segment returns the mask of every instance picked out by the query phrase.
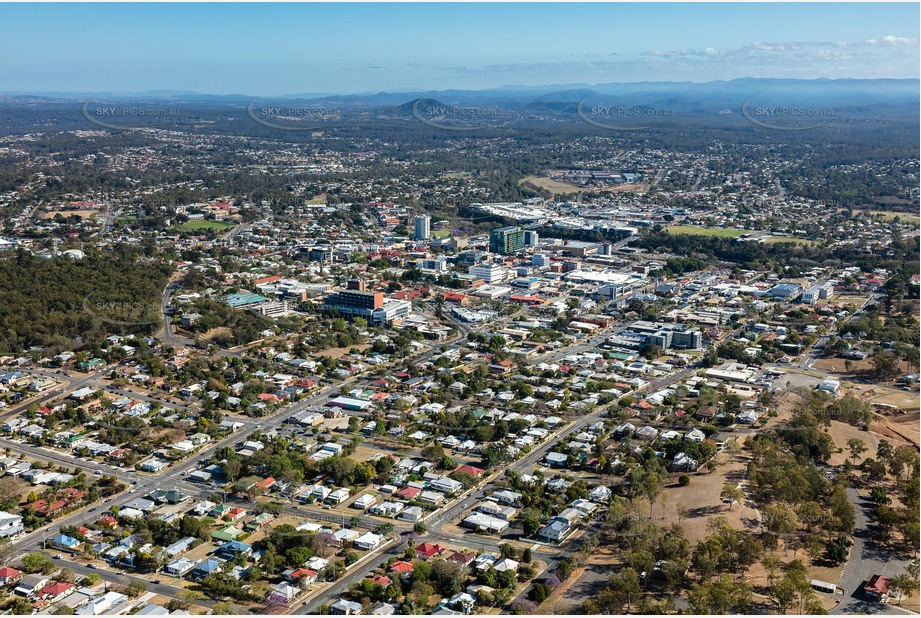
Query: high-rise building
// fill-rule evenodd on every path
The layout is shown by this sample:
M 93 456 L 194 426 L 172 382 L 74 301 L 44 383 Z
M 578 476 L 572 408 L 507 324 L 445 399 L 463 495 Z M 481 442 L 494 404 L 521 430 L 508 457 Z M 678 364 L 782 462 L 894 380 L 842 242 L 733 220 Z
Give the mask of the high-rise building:
M 525 246 L 529 247 L 533 247 L 539 245 L 539 235 L 537 231 L 526 230 L 524 233 L 524 242 Z
M 429 215 L 422 214 L 415 216 L 414 223 L 414 240 L 425 240 L 430 238 L 431 234 L 431 218 Z
M 494 229 L 490 235 L 490 252 L 506 255 L 512 254 L 524 248 L 524 231 L 519 227 L 512 226 Z

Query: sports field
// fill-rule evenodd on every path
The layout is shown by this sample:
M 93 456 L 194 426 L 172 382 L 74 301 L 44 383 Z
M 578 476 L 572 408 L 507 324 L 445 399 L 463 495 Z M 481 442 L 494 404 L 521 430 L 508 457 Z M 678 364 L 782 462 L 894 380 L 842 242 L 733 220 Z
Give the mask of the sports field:
M 667 227 L 668 234 L 679 234 L 696 235 L 711 236 L 733 238 L 741 236 L 747 233 L 753 233 L 749 230 L 727 228 L 706 228 L 697 226 L 685 225 Z
M 762 241 L 767 244 L 788 243 L 793 243 L 799 245 L 803 245 L 812 244 L 813 241 L 801 238 L 786 236 L 775 236 L 771 237 L 767 237 Z
M 235 224 L 222 221 L 200 220 L 195 221 L 189 221 L 179 226 L 179 229 L 186 231 L 195 231 L 209 229 L 214 229 L 219 231 L 231 228 L 235 226 Z

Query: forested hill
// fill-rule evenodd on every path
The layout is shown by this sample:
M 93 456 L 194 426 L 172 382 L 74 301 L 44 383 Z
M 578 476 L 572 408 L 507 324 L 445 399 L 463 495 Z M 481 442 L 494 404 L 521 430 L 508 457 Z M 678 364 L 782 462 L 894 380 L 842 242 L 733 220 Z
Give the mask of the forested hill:
M 16 353 L 33 346 L 49 348 L 53 351 L 79 347 L 81 343 L 107 334 L 150 333 L 158 328 L 160 299 L 171 269 L 167 265 L 138 261 L 129 256 L 88 252 L 83 259 L 70 259 L 65 257 L 41 258 L 24 251 L 0 255 L 0 353 Z

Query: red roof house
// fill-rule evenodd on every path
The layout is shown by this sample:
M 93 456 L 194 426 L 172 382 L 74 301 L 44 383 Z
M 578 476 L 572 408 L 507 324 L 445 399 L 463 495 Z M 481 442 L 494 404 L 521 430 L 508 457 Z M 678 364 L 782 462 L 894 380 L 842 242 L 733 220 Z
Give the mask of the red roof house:
M 447 549 L 437 544 L 433 544 L 425 542 L 415 548 L 417 558 L 425 560 L 439 555 L 445 552 Z

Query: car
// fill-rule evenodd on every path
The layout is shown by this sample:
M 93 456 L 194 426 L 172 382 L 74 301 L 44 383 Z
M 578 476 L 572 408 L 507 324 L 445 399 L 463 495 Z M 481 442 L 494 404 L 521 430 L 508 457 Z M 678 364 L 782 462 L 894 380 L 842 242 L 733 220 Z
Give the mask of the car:
M 103 473 L 104 472 L 100 469 L 97 469 L 93 471 L 94 475 L 102 475 Z
M 88 568 L 92 569 L 96 569 L 98 568 L 95 564 L 89 563 L 87 564 Z
M 54 559 L 61 560 L 59 559 L 63 559 L 63 555 L 59 553 L 54 556 Z
M 156 585 L 157 585 L 161 584 L 161 580 L 157 579 L 152 579 L 151 582 L 152 583 Z

